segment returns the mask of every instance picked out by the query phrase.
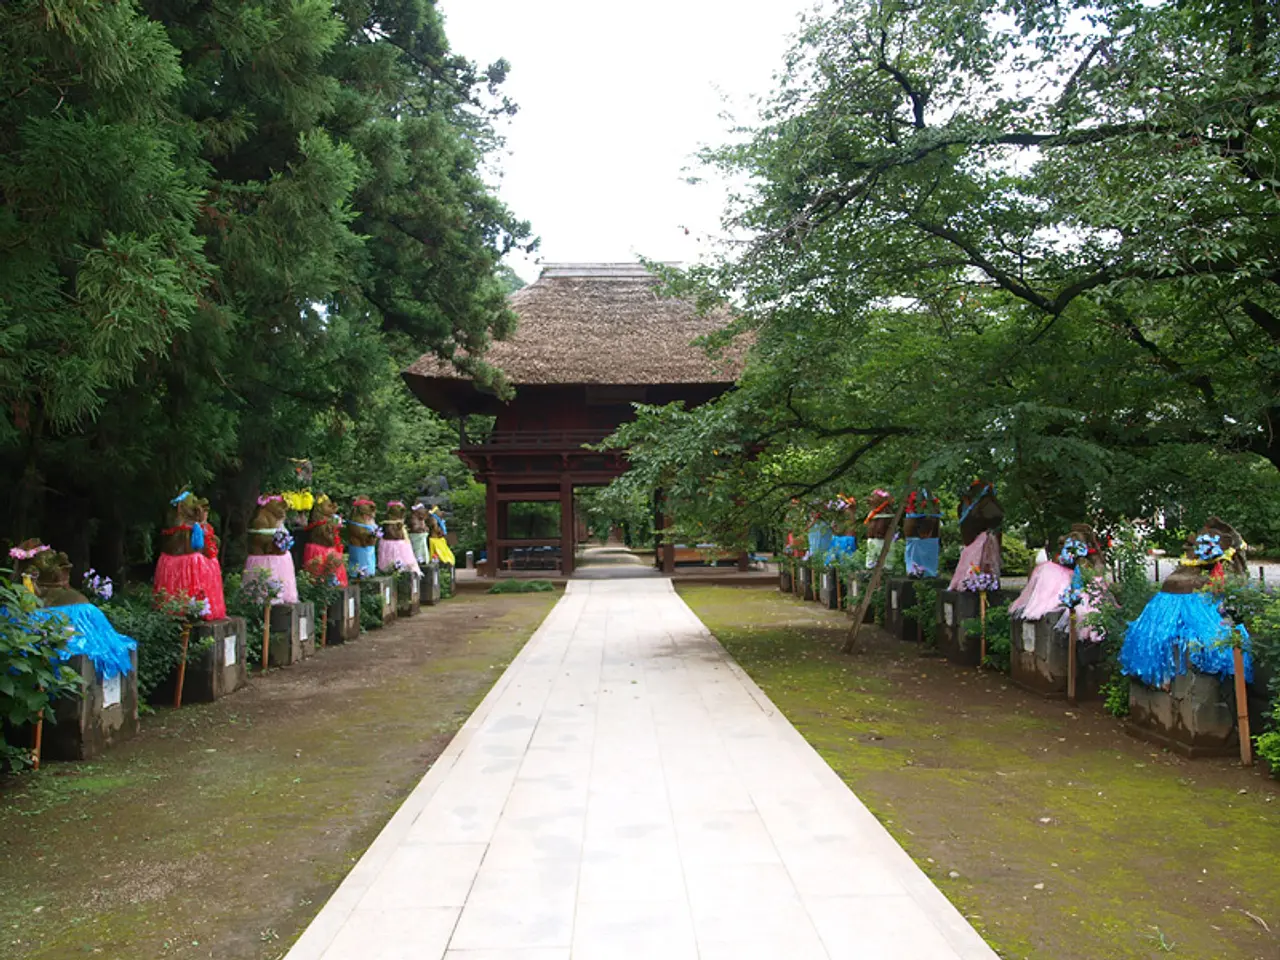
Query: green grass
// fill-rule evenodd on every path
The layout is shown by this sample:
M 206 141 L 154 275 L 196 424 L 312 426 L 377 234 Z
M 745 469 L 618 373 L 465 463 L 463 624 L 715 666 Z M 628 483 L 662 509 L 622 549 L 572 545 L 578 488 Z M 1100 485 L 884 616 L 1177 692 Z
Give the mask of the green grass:
M 1000 677 L 921 657 L 917 647 L 877 635 L 866 654 L 847 658 L 837 652 L 849 619 L 777 593 L 712 586 L 680 588 L 681 594 L 748 673 L 1003 957 L 1036 960 L 1144 960 L 1165 956 L 1226 960 L 1280 957 L 1280 942 L 1249 914 L 1280 931 L 1280 797 L 1276 783 L 1224 761 L 1183 761 L 1130 738 L 1095 704 L 1072 708 L 1022 694 Z

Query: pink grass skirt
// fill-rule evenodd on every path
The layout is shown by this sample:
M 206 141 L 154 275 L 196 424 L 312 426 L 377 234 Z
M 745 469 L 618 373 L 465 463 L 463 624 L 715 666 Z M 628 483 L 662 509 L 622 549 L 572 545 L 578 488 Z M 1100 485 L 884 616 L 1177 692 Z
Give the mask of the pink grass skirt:
M 191 598 L 204 599 L 209 602 L 210 610 L 207 620 L 220 620 L 226 618 L 226 610 L 220 564 L 216 559 L 211 559 L 198 552 L 181 556 L 161 554 L 155 571 L 153 591 L 157 594 L 163 591 L 171 596 L 183 595 Z
M 310 543 L 304 545 L 303 559 L 304 563 L 304 569 L 310 573 L 315 574 L 329 556 L 338 556 L 338 564 L 330 569 L 341 587 L 349 586 L 349 580 L 343 550 L 336 547 Z
M 411 542 L 407 539 L 401 540 L 394 540 L 383 538 L 378 542 L 378 571 L 385 573 L 394 571 L 396 562 L 400 563 L 403 568 L 421 575 L 421 569 L 414 553 Z
M 979 571 L 993 574 L 998 578 L 1001 572 L 999 541 L 984 530 L 971 544 L 964 547 L 949 586 L 948 590 L 957 591 L 962 589 L 963 582 L 976 567 Z
M 1024 620 L 1038 621 L 1050 613 L 1063 607 L 1062 596 L 1072 583 L 1073 570 L 1051 561 L 1037 565 L 1032 571 L 1025 587 L 1009 607 L 1010 614 L 1019 614 Z
M 269 577 L 280 587 L 275 600 L 275 604 L 295 604 L 299 602 L 295 571 L 292 555 L 287 553 L 282 555 L 251 555 L 247 557 L 245 565 L 246 576 L 253 570 L 266 570 Z

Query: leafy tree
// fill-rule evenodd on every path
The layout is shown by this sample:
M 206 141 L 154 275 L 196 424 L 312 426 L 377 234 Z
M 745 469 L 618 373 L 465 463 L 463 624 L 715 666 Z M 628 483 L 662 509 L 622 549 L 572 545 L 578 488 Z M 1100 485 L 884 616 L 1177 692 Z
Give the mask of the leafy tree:
M 232 566 L 258 490 L 287 482 L 290 456 L 325 461 L 336 485 L 404 496 L 452 445 L 442 424 L 410 401 L 395 371 L 426 349 L 475 370 L 489 340 L 513 326 L 498 261 L 515 247 L 531 248 L 528 228 L 494 199 L 482 176 L 486 155 L 500 143 L 492 122 L 514 109 L 501 95 L 502 61 L 483 71 L 450 51 L 436 9 L 428 0 L 329 3 L 324 0 L 276 0 L 234 5 L 147 0 L 140 4 L 18 3 L 0 10 L 5 58 L 0 79 L 14 95 L 0 109 L 0 137 L 38 145 L 49 114 L 81 124 L 55 133 L 76 147 L 60 155 L 6 151 L 0 170 L 5 209 L 0 244 L 21 252 L 0 268 L 0 316 L 47 301 L 68 314 L 62 325 L 7 325 L 0 332 L 0 388 L 6 391 L 0 446 L 1 474 L 28 491 L 7 531 L 38 524 L 82 565 L 92 552 L 100 570 L 151 559 L 151 533 L 175 487 L 191 481 L 210 493 Z M 95 287 L 76 290 L 77 258 L 97 264 Z M 48 190 L 48 169 L 68 180 L 61 192 Z M 42 292 L 41 277 L 63 284 L 61 294 Z M 87 128 L 82 110 L 104 129 Z
M 159 24 L 149 21 L 132 2 L 96 4 L 17 1 L 0 6 L 0 443 L 6 452 L 13 496 L 7 525 L 17 540 L 33 529 L 48 476 L 43 461 L 51 437 L 80 428 L 103 410 L 110 390 L 134 384 L 146 365 L 164 354 L 171 339 L 192 326 L 209 272 L 195 229 L 200 193 L 190 159 L 172 134 L 177 119 L 173 98 L 183 79 L 178 55 Z
M 1031 523 L 1033 541 L 1053 536 L 1088 509 L 1120 510 L 1185 497 L 1189 483 L 1170 491 L 1162 465 L 1191 448 L 1204 461 L 1249 454 L 1279 465 L 1280 334 L 1276 218 L 1277 11 L 1264 0 L 1066 3 L 1043 0 L 851 0 L 806 25 L 757 127 L 705 158 L 744 186 L 727 217 L 748 240 L 717 264 L 672 280 L 676 291 L 732 301 L 755 342 L 753 362 L 737 392 L 695 412 L 646 410 L 617 440 L 631 444 L 638 473 L 625 482 L 661 486 L 687 511 L 732 535 L 754 512 L 777 516 L 785 499 L 902 478 L 911 462 L 935 485 L 966 481 L 975 471 L 1000 477 L 1011 515 Z

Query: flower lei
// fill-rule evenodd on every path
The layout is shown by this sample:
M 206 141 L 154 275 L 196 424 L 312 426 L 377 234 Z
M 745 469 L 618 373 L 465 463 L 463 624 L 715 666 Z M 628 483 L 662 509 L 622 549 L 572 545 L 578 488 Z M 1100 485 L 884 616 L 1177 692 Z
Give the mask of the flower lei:
M 1061 566 L 1070 567 L 1075 567 L 1079 560 L 1085 558 L 1095 551 L 1085 542 L 1075 537 L 1068 536 L 1064 542 L 1057 561 Z
M 278 494 L 273 494 L 271 495 L 260 495 L 256 501 L 258 506 L 264 506 L 272 502 L 283 502 L 283 497 Z
M 979 570 L 975 565 L 961 583 L 961 590 L 967 592 L 996 591 L 1000 589 L 1000 581 L 997 575 Z
M 28 560 L 32 559 L 36 556 L 51 549 L 49 545 L 41 544 L 33 548 L 25 549 L 18 547 L 14 547 L 9 550 L 9 557 L 15 560 Z
M 892 498 L 890 493 L 882 489 L 876 489 L 870 496 L 875 497 L 882 498 L 881 502 L 869 511 L 863 523 L 869 523 L 880 514 L 892 506 Z
M 280 550 L 287 553 L 291 550 L 294 544 L 294 539 L 290 532 L 283 528 L 277 528 L 273 536 L 273 542 L 275 547 Z

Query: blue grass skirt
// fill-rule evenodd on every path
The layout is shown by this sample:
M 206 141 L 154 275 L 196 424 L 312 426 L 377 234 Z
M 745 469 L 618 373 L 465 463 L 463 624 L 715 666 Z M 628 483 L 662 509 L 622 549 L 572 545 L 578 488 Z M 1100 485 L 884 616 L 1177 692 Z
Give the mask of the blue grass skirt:
M 824 523 L 817 523 L 808 533 L 809 554 L 811 558 L 819 559 L 824 557 L 832 544 L 833 532 L 830 526 Z
M 1246 683 L 1252 681 L 1252 664 L 1248 631 L 1241 625 L 1234 626 L 1221 614 L 1216 597 L 1206 592 L 1179 594 L 1161 592 L 1155 595 L 1136 620 L 1129 623 L 1119 657 L 1122 672 L 1152 687 L 1162 687 L 1175 677 L 1186 673 L 1188 665 L 1203 673 L 1224 676 L 1234 676 L 1233 629 L 1242 639 Z
M 375 575 L 377 571 L 377 555 L 375 546 L 355 546 L 347 545 L 349 574 L 356 577 L 370 577 Z
M 905 543 L 905 565 L 908 575 L 912 577 L 936 577 L 938 573 L 940 553 L 940 538 L 906 538 Z
M 826 563 L 830 565 L 850 558 L 856 550 L 857 544 L 857 536 L 832 536 L 829 548 L 826 554 Z
M 33 620 L 48 621 L 60 618 L 68 622 L 73 632 L 72 638 L 63 649 L 60 657 L 64 662 L 77 655 L 85 655 L 93 664 L 98 677 L 105 681 L 132 672 L 132 652 L 137 649 L 136 641 L 117 632 L 100 609 L 90 602 L 63 606 L 37 608 L 29 614 Z

